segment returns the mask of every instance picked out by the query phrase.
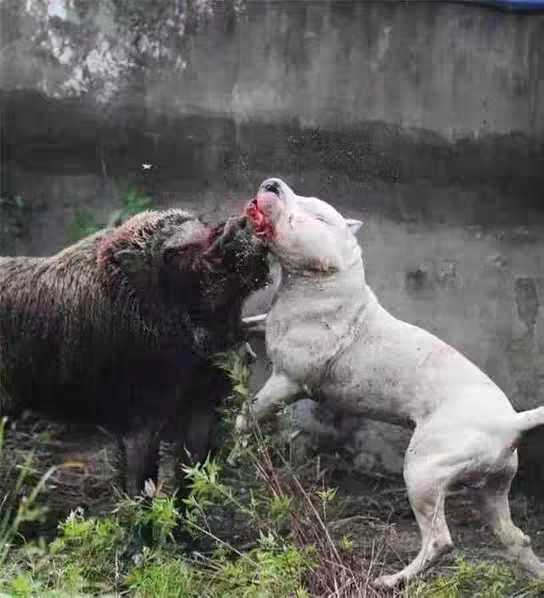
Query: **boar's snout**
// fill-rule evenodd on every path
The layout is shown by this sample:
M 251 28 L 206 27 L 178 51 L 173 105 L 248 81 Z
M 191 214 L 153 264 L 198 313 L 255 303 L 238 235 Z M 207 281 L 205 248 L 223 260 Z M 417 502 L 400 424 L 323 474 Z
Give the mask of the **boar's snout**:
M 232 217 L 223 224 L 218 227 L 215 232 L 215 238 L 207 250 L 204 255 L 210 255 L 218 251 L 222 251 L 230 244 L 234 241 L 239 233 L 243 234 L 247 227 L 247 217 L 244 215 L 239 217 Z

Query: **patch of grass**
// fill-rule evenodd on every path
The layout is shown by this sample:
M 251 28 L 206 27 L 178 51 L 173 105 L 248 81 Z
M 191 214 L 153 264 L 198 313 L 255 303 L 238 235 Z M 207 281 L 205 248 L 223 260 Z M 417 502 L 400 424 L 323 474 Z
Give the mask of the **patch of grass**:
M 130 188 L 122 194 L 120 199 L 121 207 L 113 212 L 110 217 L 109 222 L 109 226 L 117 226 L 121 224 L 126 220 L 135 215 L 153 207 L 153 201 L 151 197 L 136 188 Z
M 68 242 L 74 243 L 84 238 L 97 232 L 106 226 L 118 226 L 131 217 L 141 212 L 152 208 L 153 204 L 152 198 L 146 194 L 135 188 L 130 188 L 121 195 L 120 200 L 121 207 L 113 211 L 110 216 L 107 223 L 101 222 L 93 212 L 84 208 L 76 209 L 73 219 L 68 228 L 67 232 Z
M 528 582 L 504 562 L 490 562 L 484 561 L 470 562 L 463 558 L 457 558 L 455 563 L 445 575 L 441 575 L 426 583 L 421 582 L 412 584 L 410 595 L 419 598 L 523 598 L 536 597 L 544 595 L 544 582 L 538 581 Z
M 88 236 L 93 234 L 100 230 L 101 226 L 96 217 L 92 212 L 86 209 L 76 209 L 73 219 L 68 228 L 67 234 L 69 242 L 74 243 Z
M 258 546 L 237 559 L 232 559 L 227 555 L 216 554 L 208 565 L 213 583 L 213 595 L 229 598 L 236 598 L 242 596 L 254 598 L 284 596 L 302 597 L 309 596 L 305 586 L 304 578 L 312 563 L 312 554 L 310 550 L 300 550 L 294 546 L 282 542 L 271 536 L 261 536 Z
M 23 492 L 26 486 L 26 481 L 32 469 L 32 454 L 29 454 L 22 465 L 18 466 L 18 474 L 12 477 L 16 480 L 14 485 L 0 500 L 0 589 L 7 585 L 12 595 L 19 596 L 31 595 L 34 587 L 32 577 L 21 571 L 18 558 L 12 558 L 17 546 L 25 542 L 20 531 L 24 524 L 34 522 L 42 519 L 45 513 L 45 508 L 36 505 L 36 499 L 54 472 L 54 468 L 51 468 L 43 474 L 28 495 Z M 4 460 L 4 442 L 7 419 L 3 417 L 0 421 L 0 461 Z M 17 466 L 11 465 L 12 469 Z M 3 469 L 7 471 L 7 466 Z
M 31 469 L 32 455 L 30 454 L 20 468 L 14 487 L 0 499 L 0 571 L 6 562 L 11 548 L 18 538 L 20 528 L 24 523 L 39 520 L 44 514 L 44 509 L 35 506 L 36 498 L 45 485 L 48 479 L 55 472 L 53 467 L 43 475 L 29 495 L 22 495 L 21 491 L 25 485 L 25 481 Z M 0 423 L 0 461 L 4 456 L 3 450 L 5 430 L 7 422 L 7 418 L 1 418 Z
M 198 571 L 183 559 L 173 558 L 165 562 L 154 556 L 141 566 L 135 567 L 127 578 L 128 589 L 138 598 L 189 598 L 201 596 L 202 578 Z
M 148 483 L 146 496 L 143 495 L 135 498 L 125 498 L 120 500 L 114 512 L 124 528 L 129 528 L 139 537 L 143 537 L 146 533 L 150 533 L 150 541 L 153 546 L 160 547 L 175 543 L 174 532 L 181 522 L 181 515 L 176 505 L 177 503 L 175 495 L 168 496 L 164 494 L 152 484 Z
M 123 553 L 127 538 L 127 530 L 121 526 L 117 518 L 113 517 L 99 518 L 85 518 L 82 511 L 74 511 L 59 526 L 59 536 L 49 547 L 53 560 L 61 560 L 64 566 L 71 566 L 91 585 L 100 585 L 103 579 L 111 575 L 115 564 L 119 562 L 120 555 Z
M 28 222 L 30 217 L 30 211 L 28 205 L 20 195 L 13 196 L 0 196 L 0 255 L 11 254 L 15 248 L 15 239 L 24 236 L 27 231 Z
M 101 518 L 85 517 L 82 511 L 73 512 L 59 527 L 58 537 L 49 543 L 27 544 L 11 548 L 9 562 L 0 575 L 0 590 L 16 596 L 53 595 L 102 595 L 110 593 L 125 593 L 136 596 L 177 596 L 181 597 L 202 596 L 249 597 L 304 596 L 304 575 L 311 564 L 311 552 L 300 549 L 271 531 L 260 531 L 254 545 L 244 553 L 213 534 L 208 523 L 200 521 L 200 513 L 206 520 L 207 516 L 199 500 L 205 495 L 214 498 L 214 504 L 229 503 L 233 492 L 215 478 L 217 470 L 210 459 L 205 465 L 198 467 L 193 478 L 199 490 L 187 500 L 187 507 L 199 513 L 189 517 L 188 524 L 195 538 L 202 536 L 213 539 L 211 552 L 196 561 L 183 552 L 183 546 L 178 546 L 172 533 L 181 516 L 172 497 L 164 496 L 158 492 L 152 497 L 122 500 L 115 512 Z M 151 535 L 142 532 L 151 528 Z M 223 492 L 216 491 L 222 485 Z M 260 526 L 264 522 L 259 515 Z

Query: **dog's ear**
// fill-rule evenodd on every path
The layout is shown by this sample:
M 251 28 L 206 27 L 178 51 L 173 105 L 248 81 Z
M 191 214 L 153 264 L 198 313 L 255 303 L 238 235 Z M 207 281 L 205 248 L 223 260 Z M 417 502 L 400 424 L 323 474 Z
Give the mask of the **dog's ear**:
M 352 233 L 352 234 L 356 234 L 363 224 L 363 221 L 355 219 L 345 219 L 346 224 L 349 229 Z

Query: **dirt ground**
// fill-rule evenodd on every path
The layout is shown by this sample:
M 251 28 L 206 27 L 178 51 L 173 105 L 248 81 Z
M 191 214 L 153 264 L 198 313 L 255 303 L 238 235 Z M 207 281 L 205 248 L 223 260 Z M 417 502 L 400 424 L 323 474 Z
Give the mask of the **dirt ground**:
M 105 433 L 74 428 L 56 427 L 31 418 L 17 423 L 15 427 L 7 432 L 3 451 L 0 455 L 0 496 L 14 484 L 22 463 L 33 453 L 32 465 L 26 486 L 30 488 L 51 465 L 62 465 L 50 480 L 40 500 L 49 510 L 45 523 L 32 531 L 37 534 L 55 532 L 58 520 L 80 505 L 89 515 L 110 512 L 120 494 L 111 491 L 117 482 L 114 439 Z M 352 468 L 338 456 L 329 455 L 310 460 L 304 468 L 309 477 L 323 477 L 328 487 L 337 487 L 337 497 L 329 522 L 333 534 L 338 538 L 349 535 L 354 551 L 369 559 L 376 554 L 378 567 L 386 572 L 400 569 L 416 555 L 420 546 L 419 532 L 408 502 L 402 478 L 371 473 L 366 474 Z M 456 549 L 433 571 L 433 575 L 442 572 L 457 555 L 470 559 L 494 561 L 501 558 L 502 550 L 488 529 L 481 524 L 474 491 L 467 489 L 456 493 L 447 500 L 448 521 Z M 535 552 L 544 558 L 544 508 L 518 490 L 512 493 L 511 504 L 514 521 L 531 536 Z M 241 546 L 248 541 L 243 520 L 237 521 L 236 513 L 230 513 L 223 521 L 217 521 L 218 533 L 234 545 Z M 162 478 L 167 479 L 173 471 L 173 460 L 166 449 L 162 466 Z M 232 487 L 241 487 L 235 478 L 238 474 L 235 469 L 225 472 Z M 245 472 L 246 480 L 251 484 L 252 472 Z M 313 469 L 318 470 L 318 476 L 314 476 Z
M 415 557 L 420 547 L 420 540 L 418 527 L 410 508 L 402 479 L 351 471 L 347 473 L 341 473 L 337 479 L 341 500 L 345 501 L 342 527 L 351 534 L 355 548 L 368 556 L 378 543 L 383 548 L 379 560 L 387 571 L 397 571 Z M 447 498 L 446 506 L 448 521 L 455 547 L 454 551 L 443 559 L 439 566 L 432 571 L 433 576 L 443 572 L 454 559 L 460 556 L 470 560 L 496 561 L 504 558 L 504 551 L 489 529 L 481 523 L 475 490 L 461 489 Z M 511 509 L 514 522 L 531 537 L 533 547 L 537 555 L 544 559 L 544 508 L 517 489 L 511 493 Z

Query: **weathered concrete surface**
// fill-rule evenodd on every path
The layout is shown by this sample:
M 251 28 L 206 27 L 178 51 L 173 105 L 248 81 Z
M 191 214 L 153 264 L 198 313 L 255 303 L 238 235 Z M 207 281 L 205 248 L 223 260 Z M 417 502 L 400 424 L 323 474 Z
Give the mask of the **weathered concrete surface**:
M 534 137 L 544 132 L 544 61 L 543 57 L 544 17 L 510 15 L 487 9 L 450 3 L 310 2 L 267 1 L 243 3 L 171 0 L 155 1 L 105 0 L 89 3 L 72 0 L 2 0 L 2 52 L 0 56 L 0 78 L 3 90 L 36 89 L 53 98 L 82 97 L 107 104 L 130 98 L 140 110 L 163 111 L 170 115 L 202 113 L 232 117 L 236 121 L 282 122 L 295 121 L 302 127 L 336 128 L 374 121 L 431 131 L 450 140 L 516 132 Z
M 91 4 L 74 0 L 3 0 L 0 4 L 0 112 L 2 116 L 2 193 L 9 201 L 2 206 L 1 251 L 50 253 L 66 242 L 66 231 L 76 209 L 85 206 L 104 219 L 126 185 L 134 183 L 154 195 L 159 205 L 187 204 L 214 219 L 239 208 L 264 177 L 279 175 L 300 192 L 321 196 L 349 215 L 367 221 L 359 236 L 364 247 L 369 281 L 392 313 L 431 330 L 459 349 L 492 376 L 520 409 L 544 403 L 544 16 L 517 16 L 460 4 L 411 2 L 213 2 L 100 0 Z M 399 471 L 405 438 L 393 428 L 367 423 L 364 431 L 347 439 L 361 464 Z M 531 447 L 538 469 L 543 443 L 539 431 Z M 142 162 L 153 163 L 152 170 L 142 171 Z

